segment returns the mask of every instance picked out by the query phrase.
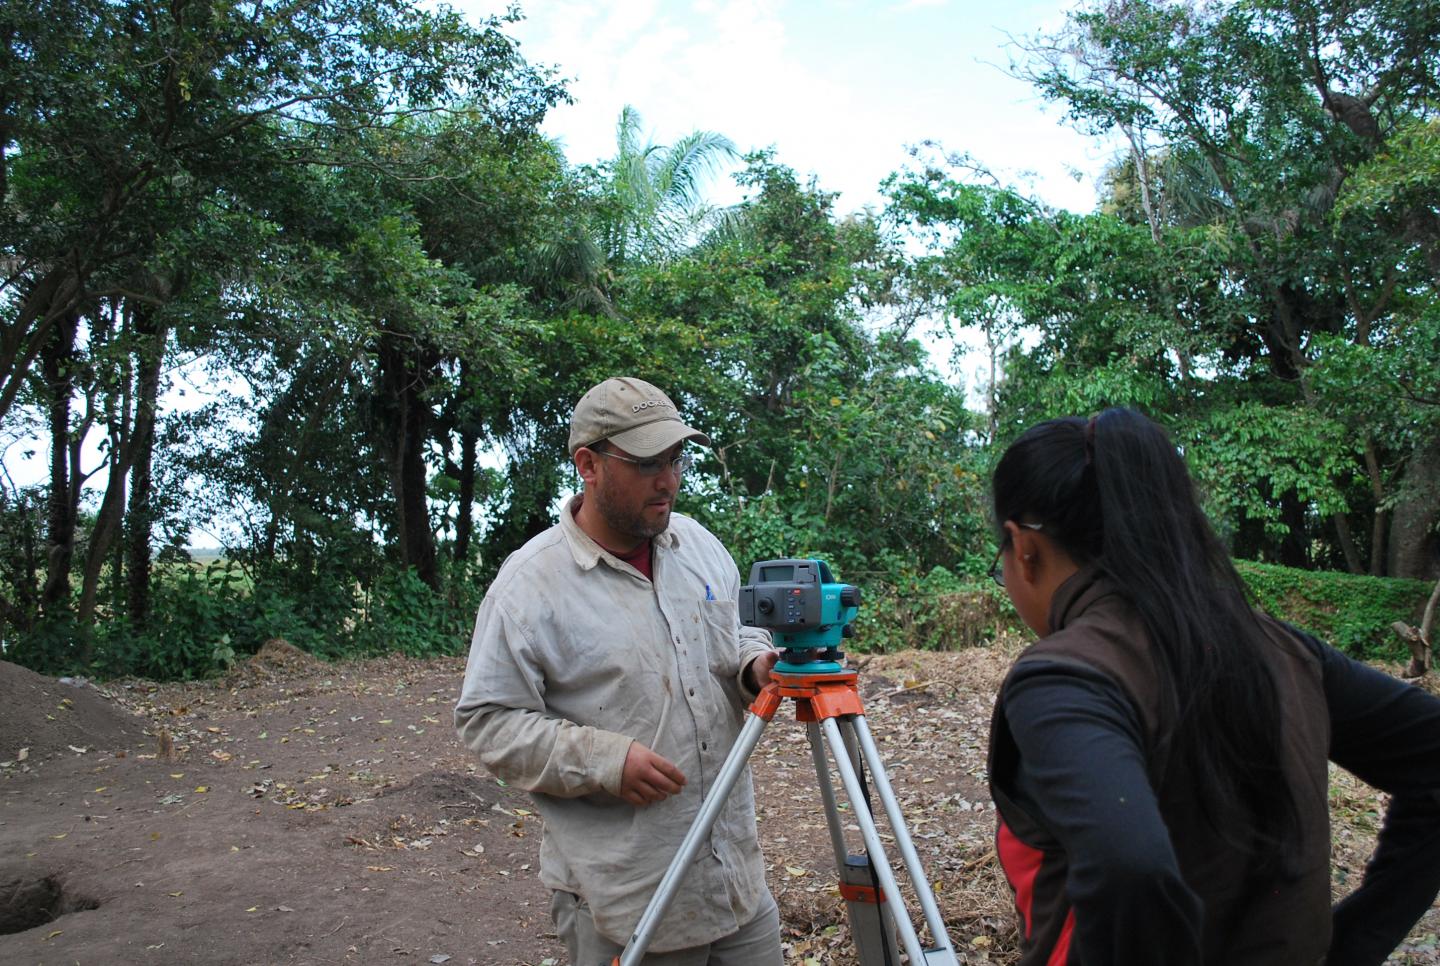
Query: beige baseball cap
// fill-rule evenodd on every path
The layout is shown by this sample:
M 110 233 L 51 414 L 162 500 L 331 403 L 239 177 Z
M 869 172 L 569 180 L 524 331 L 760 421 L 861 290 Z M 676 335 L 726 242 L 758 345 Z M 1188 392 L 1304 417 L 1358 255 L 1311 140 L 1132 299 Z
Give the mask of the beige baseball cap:
M 646 458 L 661 454 L 682 440 L 691 440 L 708 447 L 712 443 L 707 435 L 687 425 L 682 421 L 674 404 L 661 390 L 644 381 L 626 376 L 608 379 L 587 391 L 577 404 L 572 415 L 568 449 L 572 457 L 578 449 L 606 440 L 636 457 Z

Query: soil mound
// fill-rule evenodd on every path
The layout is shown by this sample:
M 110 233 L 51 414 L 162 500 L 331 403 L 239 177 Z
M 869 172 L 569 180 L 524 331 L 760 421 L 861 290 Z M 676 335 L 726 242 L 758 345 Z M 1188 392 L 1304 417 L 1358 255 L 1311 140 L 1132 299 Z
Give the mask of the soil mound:
M 253 686 L 266 683 L 275 678 L 313 671 L 321 666 L 322 662 L 303 650 L 280 638 L 272 638 L 264 643 L 258 651 L 230 672 L 224 683 L 226 687 Z
M 421 774 L 402 784 L 383 789 L 376 797 L 388 803 L 404 802 L 412 807 L 427 810 L 463 804 L 469 807 L 479 806 L 488 808 L 500 801 L 494 781 L 472 775 L 450 771 L 437 770 Z
M 297 672 L 314 669 L 320 662 L 308 653 L 280 638 L 273 638 L 266 641 L 247 663 L 251 668 L 264 670 Z
M 52 756 L 74 754 L 79 750 L 110 751 L 132 747 L 144 741 L 145 722 L 121 708 L 109 698 L 81 679 L 52 679 L 10 662 L 0 661 L 0 758 L 9 761 L 33 761 Z

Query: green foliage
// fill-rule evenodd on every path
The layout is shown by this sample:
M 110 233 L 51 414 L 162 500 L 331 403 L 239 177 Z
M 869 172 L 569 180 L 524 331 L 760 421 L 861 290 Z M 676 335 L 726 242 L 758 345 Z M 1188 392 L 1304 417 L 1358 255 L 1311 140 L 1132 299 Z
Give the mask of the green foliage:
M 603 186 L 596 227 L 602 250 L 612 265 L 620 266 L 629 260 L 663 259 L 686 250 L 712 214 L 701 192 L 705 180 L 737 155 L 733 145 L 724 135 L 703 131 L 695 131 L 667 147 L 643 139 L 641 114 L 627 104 L 617 124 L 616 155 L 602 167 Z
M 463 654 L 467 647 L 479 596 L 474 585 L 458 574 L 450 583 L 470 591 L 461 594 L 458 600 L 447 600 L 421 581 L 412 569 L 386 572 L 371 590 L 363 621 L 352 637 L 346 653 L 399 653 L 414 657 Z
M 42 523 L 44 516 L 45 496 L 40 487 L 24 489 L 14 495 L 0 490 L 0 640 L 8 644 L 14 641 L 17 635 L 33 627 L 38 617 L 39 575 L 42 569 L 45 543 Z
M 1304 571 L 1274 565 L 1237 561 L 1237 567 L 1260 607 L 1272 616 L 1293 624 L 1357 658 L 1403 660 L 1409 653 L 1389 627 L 1396 619 L 1417 625 L 1432 585 L 1422 581 L 1372 577 L 1335 572 Z
M 856 636 L 848 646 L 857 653 L 890 652 L 903 649 L 952 650 L 989 645 L 1001 628 L 1015 624 L 1015 614 L 1004 591 L 987 578 L 961 577 L 938 565 L 924 573 L 918 572 L 910 561 L 889 552 L 876 562 L 880 565 L 864 582 L 862 590 L 865 599 L 856 621 Z
M 319 658 L 330 659 L 396 652 L 418 657 L 464 653 L 479 596 L 479 584 L 456 577 L 453 599 L 435 593 L 409 569 L 384 571 L 364 595 L 343 570 L 298 587 L 282 571 L 255 579 L 235 562 L 222 560 L 205 565 L 182 565 L 165 568 L 155 588 L 153 618 L 140 627 L 117 615 L 87 629 L 65 615 L 41 621 L 27 633 L 8 637 L 3 657 L 47 674 L 83 673 L 109 678 L 132 675 L 160 680 L 202 678 L 224 673 L 273 639 L 281 639 Z
M 1440 195 L 1440 119 L 1413 117 L 1402 122 L 1383 150 L 1359 168 L 1348 182 L 1335 207 L 1334 218 L 1342 229 L 1347 218 L 1402 217 L 1418 203 L 1423 203 Z
M 1273 406 L 1245 402 L 1219 411 L 1194 425 L 1185 446 L 1188 466 L 1207 499 L 1207 509 L 1221 521 L 1239 518 L 1259 521 L 1279 538 L 1288 531 L 1280 516 L 1279 498 L 1290 491 L 1325 515 L 1346 510 L 1345 496 L 1339 485 L 1349 475 L 1354 455 L 1343 443 L 1346 436 L 1343 425 L 1309 408 Z
M 1127 149 L 1112 167 L 1101 212 L 1087 217 L 1048 212 L 1001 188 L 960 182 L 935 163 L 892 181 L 892 209 L 930 243 L 916 264 L 920 281 L 937 289 L 955 319 L 982 327 L 1004 360 L 1001 384 L 992 390 L 993 423 L 1001 440 L 1041 418 L 1089 413 L 1107 404 L 1135 404 L 1168 424 L 1217 498 L 1213 506 L 1240 555 L 1304 562 L 1341 560 L 1379 574 L 1403 556 L 1413 574 L 1436 516 L 1385 529 L 1393 506 L 1429 488 L 1425 443 L 1435 435 L 1434 342 L 1439 227 L 1434 212 L 1440 49 L 1434 5 L 1371 0 L 1339 9 L 1315 1 L 1190 4 L 1135 0 L 1075 8 L 1059 33 L 1023 45 L 1029 60 L 1015 66 L 1086 131 L 1122 138 Z M 1356 548 L 1348 529 L 1373 532 L 1367 546 Z

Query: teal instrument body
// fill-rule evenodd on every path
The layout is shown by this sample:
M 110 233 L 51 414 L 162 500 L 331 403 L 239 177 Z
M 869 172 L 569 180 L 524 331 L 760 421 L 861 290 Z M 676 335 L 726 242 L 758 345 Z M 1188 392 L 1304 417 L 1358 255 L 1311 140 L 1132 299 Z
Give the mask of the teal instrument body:
M 836 581 L 826 562 L 811 558 L 788 558 L 760 561 L 752 566 L 749 583 L 741 588 L 738 602 L 740 619 L 744 625 L 768 629 L 782 655 L 771 673 L 792 674 L 841 673 L 843 656 L 839 646 L 842 640 L 854 635 L 853 625 L 861 601 L 860 588 Z

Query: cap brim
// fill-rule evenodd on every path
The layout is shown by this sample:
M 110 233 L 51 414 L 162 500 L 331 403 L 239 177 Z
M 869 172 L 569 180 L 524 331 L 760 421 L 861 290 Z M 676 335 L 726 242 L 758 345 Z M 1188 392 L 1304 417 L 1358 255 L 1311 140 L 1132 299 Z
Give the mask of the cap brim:
M 610 436 L 608 441 L 630 454 L 640 458 L 648 458 L 661 454 L 682 441 L 692 441 L 707 447 L 712 445 L 709 436 L 677 420 L 665 419 Z

